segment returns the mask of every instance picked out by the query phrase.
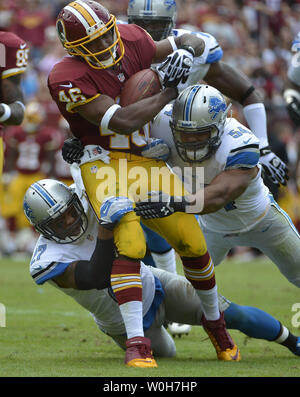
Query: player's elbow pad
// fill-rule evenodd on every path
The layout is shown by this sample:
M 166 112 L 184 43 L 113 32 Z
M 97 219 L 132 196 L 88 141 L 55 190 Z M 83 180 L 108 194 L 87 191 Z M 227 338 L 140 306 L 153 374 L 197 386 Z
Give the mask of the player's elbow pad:
M 75 281 L 77 289 L 81 290 L 100 289 L 104 289 L 110 287 L 110 278 L 113 260 L 114 258 L 114 240 L 113 238 L 109 240 L 103 240 L 97 239 L 97 242 L 95 250 L 90 260 L 86 260 L 78 261 L 75 267 L 74 273 Z
M 285 99 L 287 111 L 291 119 L 297 126 L 300 125 L 300 93 L 297 91 L 293 89 L 286 89 L 283 94 L 284 99 Z

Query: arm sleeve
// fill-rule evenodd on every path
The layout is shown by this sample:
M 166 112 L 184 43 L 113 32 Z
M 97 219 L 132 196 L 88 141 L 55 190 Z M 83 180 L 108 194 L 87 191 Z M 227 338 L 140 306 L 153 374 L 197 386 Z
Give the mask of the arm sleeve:
M 98 289 L 102 289 L 110 287 L 110 278 L 113 260 L 114 258 L 114 239 L 107 240 L 103 240 L 97 239 L 96 247 L 92 256 L 89 261 L 81 261 L 77 262 L 75 269 L 75 281 L 77 288 L 81 290 Z

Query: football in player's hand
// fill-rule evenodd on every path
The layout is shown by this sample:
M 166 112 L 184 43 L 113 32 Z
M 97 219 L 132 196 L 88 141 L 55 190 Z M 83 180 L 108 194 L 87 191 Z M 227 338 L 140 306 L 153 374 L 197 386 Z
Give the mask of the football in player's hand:
M 156 94 L 161 91 L 161 85 L 157 73 L 150 69 L 144 69 L 131 76 L 124 85 L 121 93 L 120 102 L 120 106 L 127 106 L 140 100 L 146 98 L 150 97 Z

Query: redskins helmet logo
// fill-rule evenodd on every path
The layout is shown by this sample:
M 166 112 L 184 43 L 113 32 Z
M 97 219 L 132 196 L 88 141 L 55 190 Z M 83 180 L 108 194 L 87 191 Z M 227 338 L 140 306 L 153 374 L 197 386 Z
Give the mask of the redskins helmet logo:
M 66 40 L 66 35 L 64 25 L 62 21 L 62 20 L 59 19 L 56 24 L 56 28 L 58 36 L 61 42 L 64 43 L 68 40 Z

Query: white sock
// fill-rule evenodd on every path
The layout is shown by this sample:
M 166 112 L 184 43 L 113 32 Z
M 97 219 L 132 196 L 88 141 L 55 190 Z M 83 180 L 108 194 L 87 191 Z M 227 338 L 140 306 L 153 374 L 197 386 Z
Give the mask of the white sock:
M 167 271 L 174 274 L 177 274 L 176 269 L 176 258 L 175 251 L 176 250 L 172 249 L 162 254 L 151 252 L 152 256 L 156 266 L 160 269 Z
M 197 289 L 196 291 L 198 295 L 200 298 L 203 311 L 203 313 L 206 319 L 210 321 L 218 320 L 220 318 L 220 314 L 218 304 L 218 300 L 217 285 L 215 285 L 212 289 L 208 290 L 201 290 Z
M 243 112 L 250 129 L 254 134 L 260 141 L 259 148 L 263 148 L 269 145 L 268 143 L 267 128 L 267 120 L 265 107 L 263 103 L 252 104 L 248 105 L 243 108 Z
M 138 336 L 144 336 L 143 323 L 143 316 L 142 301 L 131 301 L 122 304 L 119 306 L 121 313 L 125 326 L 128 339 Z

